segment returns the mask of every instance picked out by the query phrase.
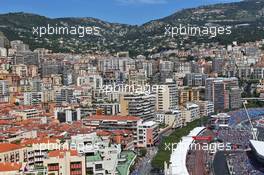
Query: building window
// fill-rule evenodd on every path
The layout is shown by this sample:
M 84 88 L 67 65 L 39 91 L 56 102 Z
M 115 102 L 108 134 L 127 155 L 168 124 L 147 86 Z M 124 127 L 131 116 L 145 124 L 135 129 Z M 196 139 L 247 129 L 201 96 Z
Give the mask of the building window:
M 102 170 L 102 164 L 97 164 L 96 163 L 95 168 L 97 171 L 99 170 Z

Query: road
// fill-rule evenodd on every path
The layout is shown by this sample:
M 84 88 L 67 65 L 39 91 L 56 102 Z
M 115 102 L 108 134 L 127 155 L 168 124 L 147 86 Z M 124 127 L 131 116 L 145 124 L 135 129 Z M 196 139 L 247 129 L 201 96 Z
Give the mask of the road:
M 151 165 L 151 161 L 156 154 L 158 149 L 156 148 L 158 147 L 151 147 L 153 148 L 148 148 L 147 151 L 146 155 L 144 157 L 140 158 L 135 167 L 135 170 L 130 174 L 133 175 L 151 175 L 151 169 L 152 169 Z
M 151 165 L 151 161 L 157 153 L 158 149 L 158 147 L 154 147 L 156 146 L 149 148 L 147 148 L 147 153 L 145 157 L 139 158 L 139 159 L 135 166 L 135 170 L 130 174 L 132 175 L 152 175 L 151 172 L 152 167 Z M 174 130 L 175 129 L 170 129 L 165 132 L 159 135 L 160 142 L 162 139 L 164 135 L 165 137 L 171 134 Z

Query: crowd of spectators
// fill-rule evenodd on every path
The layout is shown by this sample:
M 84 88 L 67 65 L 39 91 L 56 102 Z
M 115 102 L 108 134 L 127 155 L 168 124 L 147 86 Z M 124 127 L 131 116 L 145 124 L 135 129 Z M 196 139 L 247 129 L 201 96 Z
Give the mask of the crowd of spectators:
M 231 143 L 233 148 L 232 151 L 228 151 L 226 152 L 227 156 L 226 155 L 226 160 L 229 166 L 229 170 L 235 173 L 235 174 L 248 175 L 264 175 L 264 169 L 261 169 L 261 167 L 256 166 L 254 158 L 255 157 L 249 158 L 248 153 L 249 155 L 249 140 L 254 138 L 249 130 L 243 130 L 231 128 L 220 128 L 217 132 L 217 137 L 226 143 Z
M 236 174 L 243 175 L 264 175 L 264 173 L 258 170 L 254 167 L 252 163 L 248 157 L 247 153 L 245 152 L 233 152 L 228 154 L 227 154 L 226 158 L 229 165 L 230 170 Z
M 239 110 L 234 111 L 227 113 L 231 116 L 229 120 L 229 126 L 233 127 L 233 126 L 237 125 L 241 122 L 245 120 L 247 120 L 247 115 L 245 110 L 243 109 L 241 109 Z M 247 109 L 249 116 L 252 119 L 258 119 L 260 117 L 264 116 L 264 108 L 249 108 L 251 109 Z
M 222 140 L 223 142 L 232 144 L 233 148 L 242 149 L 248 149 L 249 147 L 249 140 L 253 138 L 252 134 L 249 131 L 245 130 L 241 130 L 230 128 L 223 128 L 225 129 L 220 129 L 217 131 L 217 135 L 218 139 Z

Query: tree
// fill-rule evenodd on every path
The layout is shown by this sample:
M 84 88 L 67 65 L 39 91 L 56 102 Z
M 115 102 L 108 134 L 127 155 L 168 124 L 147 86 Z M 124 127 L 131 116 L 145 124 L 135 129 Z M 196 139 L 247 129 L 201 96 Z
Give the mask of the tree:
M 145 148 L 141 148 L 139 151 L 141 157 L 144 157 L 146 155 L 147 151 L 147 149 Z

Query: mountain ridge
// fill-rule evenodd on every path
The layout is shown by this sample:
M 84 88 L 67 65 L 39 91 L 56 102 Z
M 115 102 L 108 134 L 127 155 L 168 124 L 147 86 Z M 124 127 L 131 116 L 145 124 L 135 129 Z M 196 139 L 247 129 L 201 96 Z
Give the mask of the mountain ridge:
M 264 38 L 264 0 L 251 0 L 249 1 L 244 1 L 201 6 L 196 8 L 182 9 L 166 17 L 155 20 L 152 20 L 141 25 L 132 25 L 117 23 L 113 23 L 90 17 L 74 17 L 50 18 L 40 15 L 30 13 L 20 12 L 0 14 L 0 29 L 10 40 L 19 39 L 30 45 L 31 49 L 42 47 L 50 49 L 56 52 L 67 52 L 82 53 L 100 51 L 106 51 L 112 53 L 120 51 L 128 51 L 133 55 L 155 53 L 165 50 L 171 49 L 182 48 L 188 49 L 191 43 L 208 43 L 217 42 L 221 44 L 228 44 L 235 40 L 239 42 L 244 42 L 258 40 Z M 73 26 L 77 25 L 90 26 L 95 26 L 100 27 L 102 33 L 102 37 L 96 37 L 92 36 L 81 38 L 69 36 L 45 36 L 45 38 L 39 38 L 32 35 L 32 27 L 37 26 L 42 26 L 47 24 L 54 25 L 59 24 Z M 181 36 L 172 37 L 164 36 L 165 26 L 179 26 L 179 24 L 187 25 L 188 24 L 196 26 L 232 26 L 232 34 L 229 36 L 221 36 L 213 38 L 206 36 L 201 37 L 195 36 L 193 37 L 189 36 L 185 37 Z

